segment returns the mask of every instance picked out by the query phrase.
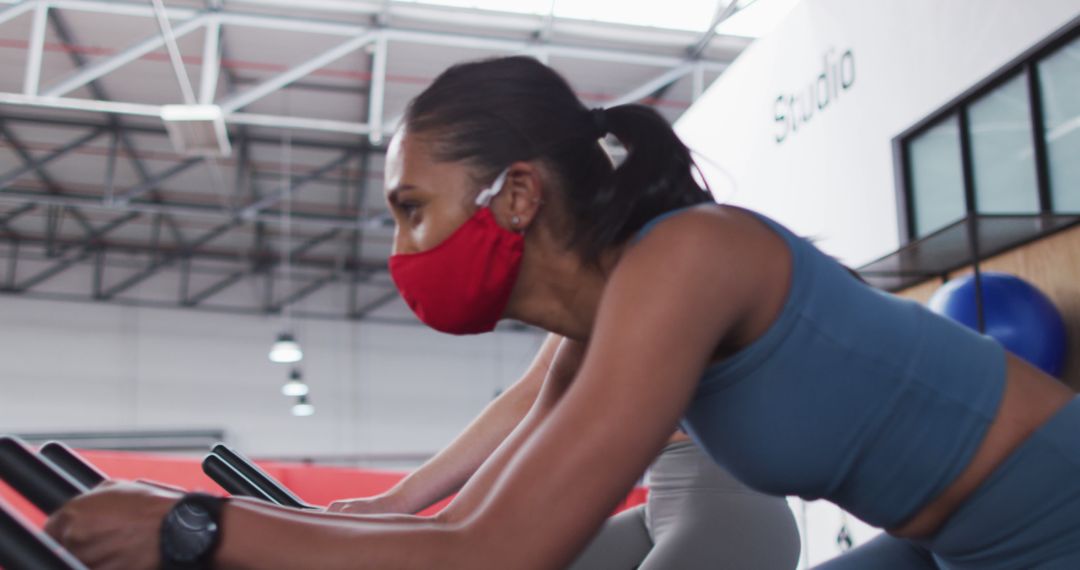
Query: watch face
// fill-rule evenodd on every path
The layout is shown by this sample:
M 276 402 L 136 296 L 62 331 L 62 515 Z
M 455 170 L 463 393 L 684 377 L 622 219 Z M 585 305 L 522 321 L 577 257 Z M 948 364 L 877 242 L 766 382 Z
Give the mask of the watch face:
M 181 503 L 169 513 L 166 522 L 168 530 L 162 537 L 162 549 L 168 558 L 174 561 L 184 563 L 195 562 L 206 552 L 212 543 L 218 526 L 207 511 L 199 505 L 190 503 Z

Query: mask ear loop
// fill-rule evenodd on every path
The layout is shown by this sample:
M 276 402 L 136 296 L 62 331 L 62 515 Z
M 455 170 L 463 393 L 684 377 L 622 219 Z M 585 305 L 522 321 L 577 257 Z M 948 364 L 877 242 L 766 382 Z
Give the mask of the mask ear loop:
M 509 173 L 509 167 L 506 167 L 497 177 L 491 185 L 480 192 L 475 201 L 476 205 L 483 207 L 488 207 L 491 201 L 501 190 L 505 183 Z

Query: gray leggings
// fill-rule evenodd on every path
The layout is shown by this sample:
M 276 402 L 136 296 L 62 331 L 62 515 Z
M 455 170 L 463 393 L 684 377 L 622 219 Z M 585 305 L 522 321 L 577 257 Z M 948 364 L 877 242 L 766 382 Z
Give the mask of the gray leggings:
M 675 570 L 714 569 L 790 570 L 796 568 L 800 551 L 800 542 L 794 518 L 785 500 L 752 491 L 716 465 L 691 442 L 685 441 L 668 445 L 650 468 L 648 503 L 619 513 L 606 521 L 595 538 L 571 566 L 571 570 Z

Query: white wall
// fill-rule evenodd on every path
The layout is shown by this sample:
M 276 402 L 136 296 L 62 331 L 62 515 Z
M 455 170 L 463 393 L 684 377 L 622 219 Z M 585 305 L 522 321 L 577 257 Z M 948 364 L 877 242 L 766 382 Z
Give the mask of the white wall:
M 823 249 L 856 266 L 894 250 L 898 244 L 891 139 L 1080 15 L 1080 4 L 1075 0 L 923 0 L 887 1 L 847 0 L 803 0 L 778 28 L 749 47 L 678 122 L 677 129 L 689 146 L 716 163 L 731 176 L 702 160 L 702 166 L 721 200 L 759 210 L 781 221 L 802 235 L 815 238 Z M 778 144 L 776 137 L 785 131 L 776 120 L 778 95 L 805 94 L 817 81 L 828 56 L 831 68 L 849 48 L 854 56 L 854 81 L 847 90 L 838 89 L 827 105 Z
M 450 337 L 419 326 L 300 320 L 295 327 L 305 351 L 303 368 L 317 412 L 312 418 L 291 417 L 290 399 L 279 394 L 288 366 L 269 362 L 267 354 L 281 319 L 5 297 L 0 300 L 0 432 L 185 428 L 224 428 L 231 441 L 251 455 L 314 455 L 383 452 L 429 454 L 443 447 L 491 398 L 495 390 L 512 382 L 530 361 L 541 340 L 536 333 L 502 332 L 474 337 Z

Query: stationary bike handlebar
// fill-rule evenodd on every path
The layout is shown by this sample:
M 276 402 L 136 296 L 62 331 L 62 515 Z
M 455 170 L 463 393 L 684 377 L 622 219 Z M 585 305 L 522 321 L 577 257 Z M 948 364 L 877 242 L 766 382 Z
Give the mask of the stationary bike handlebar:
M 23 442 L 15 437 L 3 436 L 0 440 L 0 478 L 34 505 L 45 514 L 52 514 L 71 498 L 88 491 L 87 487 L 44 458 L 38 456 Z

